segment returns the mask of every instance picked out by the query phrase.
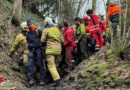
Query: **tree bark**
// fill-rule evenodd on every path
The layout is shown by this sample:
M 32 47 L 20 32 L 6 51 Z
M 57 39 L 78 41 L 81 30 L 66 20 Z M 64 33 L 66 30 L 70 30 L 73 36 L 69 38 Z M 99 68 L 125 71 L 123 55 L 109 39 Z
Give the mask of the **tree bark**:
M 92 0 L 92 9 L 94 13 L 96 9 L 96 1 L 98 0 Z
M 11 19 L 12 24 L 14 24 L 16 26 L 20 26 L 21 21 L 21 17 L 22 7 L 22 0 L 14 0 L 13 5 L 13 10 L 12 21 Z

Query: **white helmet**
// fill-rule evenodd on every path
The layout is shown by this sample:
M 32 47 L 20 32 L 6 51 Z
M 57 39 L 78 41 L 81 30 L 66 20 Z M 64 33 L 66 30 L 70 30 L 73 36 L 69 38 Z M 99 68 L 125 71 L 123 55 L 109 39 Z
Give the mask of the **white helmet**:
M 23 31 L 28 31 L 26 29 L 28 28 L 27 23 L 28 22 L 22 22 L 21 25 L 20 25 Z
M 52 18 L 48 17 L 46 17 L 44 21 L 44 25 L 50 24 L 54 24 Z

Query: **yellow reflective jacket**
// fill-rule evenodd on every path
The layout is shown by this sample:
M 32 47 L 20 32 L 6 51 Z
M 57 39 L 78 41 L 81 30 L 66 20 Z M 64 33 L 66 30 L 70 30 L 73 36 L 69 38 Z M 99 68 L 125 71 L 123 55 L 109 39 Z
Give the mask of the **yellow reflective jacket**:
M 21 47 L 23 51 L 23 53 L 28 54 L 28 46 L 26 38 L 21 32 L 16 38 L 13 44 L 11 49 L 10 50 L 11 55 L 12 54 L 21 46 Z
M 57 55 L 61 54 L 61 48 L 62 50 L 61 45 L 62 41 L 63 43 L 63 38 L 59 30 L 57 29 L 59 28 L 51 27 L 50 28 L 46 28 L 44 29 L 42 34 L 41 41 L 42 43 L 46 43 L 46 47 L 45 50 L 46 48 L 45 52 L 46 54 L 50 54 Z

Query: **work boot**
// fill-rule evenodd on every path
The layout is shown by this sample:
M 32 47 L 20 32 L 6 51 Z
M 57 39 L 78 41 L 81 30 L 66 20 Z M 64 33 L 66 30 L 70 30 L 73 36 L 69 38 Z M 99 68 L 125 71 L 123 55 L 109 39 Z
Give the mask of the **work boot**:
M 34 80 L 33 79 L 29 81 L 29 85 L 31 86 L 34 85 Z
M 41 86 L 45 85 L 45 81 L 44 80 L 40 80 L 39 86 L 40 85 Z
M 100 49 L 99 45 L 96 45 L 95 47 L 95 51 L 99 51 Z
M 60 80 L 55 81 L 52 85 L 52 87 L 56 87 L 60 85 Z

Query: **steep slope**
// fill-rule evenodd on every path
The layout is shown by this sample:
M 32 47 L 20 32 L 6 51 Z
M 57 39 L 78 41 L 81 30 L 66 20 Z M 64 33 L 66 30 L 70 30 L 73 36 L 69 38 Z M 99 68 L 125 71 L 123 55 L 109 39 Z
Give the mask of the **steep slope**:
M 26 82 L 25 75 L 15 71 L 11 69 L 12 67 L 13 66 L 14 66 L 19 62 L 20 58 L 19 52 L 18 51 L 20 50 L 17 51 L 13 57 L 13 58 L 8 57 L 8 55 L 7 55 L 12 44 L 15 39 L 15 38 L 18 34 L 20 31 L 19 27 L 17 27 L 13 26 L 10 22 L 11 22 L 12 6 L 12 4 L 6 0 L 0 0 L 0 77 L 2 77 L 4 82 L 5 82 L 3 87 L 0 86 L 0 89 L 17 88 L 21 88 L 25 87 Z M 43 26 L 42 24 L 43 20 L 36 15 L 28 12 L 29 11 L 27 11 L 23 9 L 22 16 L 22 20 L 24 21 L 29 17 L 31 17 L 33 20 L 35 25 L 37 25 L 42 28 Z

